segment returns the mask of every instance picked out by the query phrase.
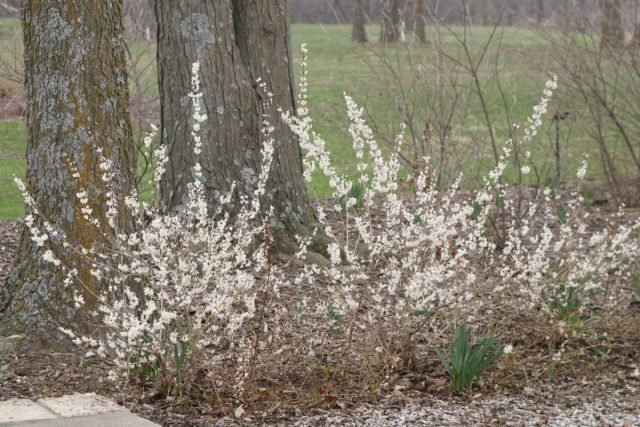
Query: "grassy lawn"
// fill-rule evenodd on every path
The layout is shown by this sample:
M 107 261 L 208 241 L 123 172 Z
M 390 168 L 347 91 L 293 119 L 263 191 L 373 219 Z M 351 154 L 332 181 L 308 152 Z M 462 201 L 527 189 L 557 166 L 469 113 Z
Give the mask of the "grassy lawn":
M 301 24 L 293 26 L 292 41 L 295 71 L 299 70 L 301 59 L 299 46 L 305 42 L 310 50 L 308 63 L 310 110 L 316 129 L 325 140 L 338 170 L 354 180 L 355 171 L 343 93 L 349 93 L 359 105 L 364 106 L 380 141 L 391 141 L 400 128 L 405 112 L 411 111 L 412 121 L 407 133 L 408 140 L 420 142 L 426 124 L 437 126 L 437 122 L 451 104 L 452 95 L 449 86 L 455 82 L 458 99 L 458 112 L 452 117 L 448 128 L 445 167 L 450 178 L 463 171 L 467 177 L 466 184 L 473 186 L 493 163 L 487 122 L 474 82 L 465 68 L 469 63 L 460 41 L 466 37 L 471 63 L 483 61 L 477 68 L 486 108 L 499 148 L 508 137 L 512 123 L 518 123 L 525 127 L 527 117 L 539 99 L 545 82 L 551 73 L 548 43 L 535 31 L 519 28 L 503 28 L 492 36 L 490 27 L 472 27 L 465 33 L 462 27 L 431 29 L 429 43 L 423 46 L 413 44 L 385 47 L 377 43 L 378 28 L 368 27 L 369 42 L 365 47 L 350 42 L 351 26 L 333 26 Z M 24 175 L 25 128 L 22 123 L 0 122 L 0 218 L 16 218 L 22 215 L 20 198 L 11 181 L 11 174 Z M 576 170 L 584 152 L 594 149 L 586 132 L 578 98 L 563 92 L 561 75 L 559 92 L 548 108 L 551 114 L 557 110 L 573 111 L 570 119 L 563 123 L 561 131 L 566 171 Z M 131 53 L 131 93 L 152 97 L 158 96 L 155 44 L 135 42 L 128 47 Z M 554 124 L 547 116 L 539 135 L 529 148 L 534 162 L 548 175 L 552 173 Z M 18 20 L 0 19 L 0 55 L 5 62 L 12 62 L 21 51 L 20 26 Z M 318 175 L 308 189 L 313 197 L 326 197 L 331 193 L 327 180 Z M 0 79 L 0 86 L 18 94 L 23 91 L 18 83 Z M 435 140 L 426 153 L 437 160 L 440 150 Z M 438 57 L 433 54 L 436 44 L 446 53 Z M 491 38 L 491 43 L 483 56 L 484 46 Z M 511 170 L 506 173 L 514 177 L 515 171 Z
M 22 216 L 23 212 L 22 200 L 13 180 L 13 175 L 15 175 L 23 178 L 26 164 L 24 157 L 25 131 L 25 127 L 23 122 L 0 122 L 0 218 L 18 218 Z

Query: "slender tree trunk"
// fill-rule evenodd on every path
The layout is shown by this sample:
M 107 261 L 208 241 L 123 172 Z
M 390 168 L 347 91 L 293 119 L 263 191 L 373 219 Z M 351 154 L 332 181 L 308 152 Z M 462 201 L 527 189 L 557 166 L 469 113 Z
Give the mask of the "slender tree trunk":
M 546 16 L 545 5 L 545 1 L 543 0 L 538 0 L 537 2 L 536 15 L 538 24 L 539 24 L 543 23 Z
M 632 41 L 634 47 L 640 47 L 640 26 L 637 22 L 635 25 L 634 23 L 634 29 Z
M 23 6 L 27 139 L 27 186 L 38 210 L 27 207 L 26 214 L 34 217 L 34 225 L 43 234 L 43 220 L 60 233 L 57 237 L 51 234 L 43 246 L 36 245 L 25 227 L 15 263 L 4 287 L 0 289 L 0 313 L 5 327 L 20 329 L 63 325 L 81 327 L 89 310 L 94 310 L 99 286 L 90 273 L 91 263 L 75 249 L 98 250 L 104 242 L 104 233 L 109 233 L 105 203 L 107 199 L 114 201 L 119 213 L 114 230 L 122 230 L 132 226 L 124 205 L 124 197 L 130 194 L 135 181 L 135 148 L 131 136 L 131 126 L 129 121 L 125 47 L 123 39 L 122 1 L 51 0 L 47 1 L 25 0 Z M 111 161 L 114 178 L 109 187 L 103 180 L 100 168 L 101 156 Z M 81 211 L 84 206 L 76 194 L 86 190 L 95 223 L 86 220 Z M 81 284 L 62 286 L 67 269 L 77 269 Z M 77 311 L 74 307 L 74 290 L 85 299 L 86 305 Z M 49 250 L 62 264 L 58 267 L 44 260 L 43 256 Z M 61 235 L 71 247 L 63 245 Z
M 399 37 L 400 9 L 399 11 L 399 0 L 385 0 L 381 18 L 381 25 L 380 42 L 385 43 L 394 43 L 398 41 Z
M 478 9 L 476 3 L 474 2 L 469 3 L 471 4 L 466 4 L 466 6 L 467 10 L 465 11 L 467 16 L 467 21 L 469 25 L 476 25 L 478 21 L 477 18 L 478 13 Z
M 421 43 L 426 43 L 425 18 L 425 9 L 424 0 L 416 0 L 414 12 L 415 32 L 416 36 Z
M 503 7 L 506 8 L 507 26 L 513 26 L 515 22 L 514 19 L 518 16 L 519 10 L 519 6 L 517 3 L 507 0 L 504 5 Z
M 568 31 L 571 29 L 571 15 L 569 9 L 569 0 L 563 0 L 562 14 L 562 18 L 563 30 Z
M 353 24 L 352 29 L 352 41 L 356 43 L 367 43 L 367 38 L 365 28 L 365 14 L 363 4 L 363 0 L 354 0 Z
M 616 48 L 624 46 L 624 34 L 622 26 L 622 21 L 620 0 L 602 0 L 601 36 L 601 47 L 606 48 Z
M 260 130 L 266 113 L 274 128 L 275 150 L 266 204 L 275 208 L 269 228 L 278 251 L 290 253 L 297 247 L 293 235 L 309 235 L 318 222 L 309 203 L 302 175 L 301 152 L 294 134 L 280 122 L 275 111 L 263 112 L 264 93 L 256 81 L 260 78 L 273 93 L 273 103 L 286 111 L 294 109 L 293 81 L 290 67 L 288 2 L 284 0 L 247 1 L 243 0 L 187 0 L 179 2 L 157 1 L 159 82 L 162 110 L 162 143 L 167 147 L 169 160 L 161 187 L 161 201 L 163 209 L 177 209 L 185 204 L 186 184 L 192 180 L 191 170 L 195 161 L 191 146 L 190 105 L 189 101 L 191 64 L 197 60 L 200 64 L 201 83 L 204 110 L 208 118 L 202 129 L 204 146 L 200 161 L 205 179 L 209 201 L 212 205 L 235 184 L 235 200 L 253 196 L 262 160 L 260 152 L 264 138 Z

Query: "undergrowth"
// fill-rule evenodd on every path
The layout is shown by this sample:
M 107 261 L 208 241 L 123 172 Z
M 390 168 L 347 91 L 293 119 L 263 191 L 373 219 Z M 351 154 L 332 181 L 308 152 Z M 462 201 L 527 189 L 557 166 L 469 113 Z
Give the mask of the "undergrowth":
M 138 219 L 136 231 L 119 235 L 97 254 L 92 275 L 105 291 L 99 298 L 100 336 L 86 337 L 64 330 L 92 353 L 116 362 L 111 378 L 124 382 L 136 376 L 162 394 L 206 400 L 227 409 L 242 401 L 248 409 L 292 393 L 300 400 L 363 398 L 390 390 L 390 379 L 399 372 L 418 368 L 421 354 L 439 348 L 454 325 L 467 324 L 469 329 L 458 329 L 456 345 L 440 357 L 453 382 L 453 391 L 469 388 L 500 355 L 496 340 L 486 339 L 472 346 L 466 333 L 496 332 L 496 338 L 508 338 L 499 313 L 509 312 L 554 328 L 589 317 L 591 311 L 617 307 L 637 284 L 639 218 L 625 219 L 623 208 L 605 227 L 594 231 L 579 191 L 560 191 L 556 188 L 531 189 L 506 183 L 502 173 L 514 159 L 514 151 L 533 143 L 557 82 L 551 78 L 515 149 L 513 140 L 503 144 L 497 166 L 486 176 L 483 187 L 474 193 L 461 191 L 456 183 L 445 192 L 431 188 L 429 158 L 415 179 L 414 191 L 410 195 L 398 187 L 400 166 L 397 153 L 385 158 L 354 99 L 345 96 L 358 175 L 356 183 L 337 173 L 307 110 L 306 70 L 303 65 L 297 115 L 281 111 L 281 118 L 297 135 L 304 153 L 305 179 L 317 169 L 327 176 L 333 190 L 333 212 L 319 209 L 317 215 L 332 242 L 328 245 L 329 265 L 303 263 L 310 236 L 299 237 L 300 251 L 287 263 L 275 262 L 271 252 L 269 224 L 270 208 L 262 203 L 274 150 L 273 138 L 268 138 L 262 152 L 263 164 L 254 198 L 244 202 L 234 219 L 226 208 L 227 196 L 213 212 L 207 206 L 199 163 L 194 166 L 187 206 L 178 213 L 151 212 L 150 221 L 143 219 L 137 194 L 131 194 L 126 205 Z M 200 123 L 205 121 L 199 89 L 198 64 L 194 64 L 192 98 L 194 155 L 200 156 Z M 84 286 L 75 273 L 49 252 L 46 258 L 66 273 L 66 286 Z M 26 218 L 36 244 L 45 242 L 50 229 L 35 230 L 32 218 Z M 166 154 L 161 146 L 157 153 L 156 186 L 162 178 Z M 560 347 L 552 347 L 554 364 L 572 335 L 562 333 Z M 334 229 L 328 219 L 338 212 L 342 228 Z M 274 115 L 265 116 L 264 134 L 270 133 Z M 396 141 L 401 150 L 404 137 L 400 133 Z M 275 112 L 268 100 L 264 111 Z M 87 254 L 97 248 L 77 248 Z M 78 292 L 77 306 L 85 304 Z

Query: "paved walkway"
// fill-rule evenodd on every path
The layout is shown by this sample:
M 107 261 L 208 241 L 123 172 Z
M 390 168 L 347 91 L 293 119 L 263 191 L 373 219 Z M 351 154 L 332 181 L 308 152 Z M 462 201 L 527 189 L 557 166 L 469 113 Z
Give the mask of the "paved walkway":
M 158 425 L 148 420 L 136 416 L 124 408 L 104 397 L 91 393 L 69 395 L 57 398 L 45 398 L 34 401 L 27 399 L 14 399 L 0 402 L 0 427 L 11 426 L 64 427 L 150 427 Z

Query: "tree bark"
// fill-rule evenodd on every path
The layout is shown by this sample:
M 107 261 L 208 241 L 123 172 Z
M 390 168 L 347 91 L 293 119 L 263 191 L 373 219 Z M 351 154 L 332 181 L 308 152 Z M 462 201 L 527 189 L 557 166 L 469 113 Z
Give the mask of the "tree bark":
M 353 22 L 352 31 L 352 42 L 363 44 L 367 42 L 367 38 L 365 28 L 365 16 L 363 4 L 363 0 L 354 0 Z
M 265 0 L 257 2 L 241 0 L 189 0 L 177 2 L 157 0 L 159 82 L 162 110 L 161 138 L 169 157 L 159 199 L 164 210 L 179 209 L 186 201 L 186 186 L 192 179 L 191 170 L 195 162 L 191 142 L 191 106 L 187 95 L 190 91 L 190 71 L 192 62 L 199 61 L 203 108 L 208 118 L 202 129 L 203 149 L 200 160 L 211 206 L 236 183 L 234 197 L 236 203 L 244 197 L 252 198 L 262 161 L 260 152 L 264 139 L 261 129 L 265 113 L 274 127 L 275 153 L 264 206 L 272 205 L 275 211 L 269 227 L 277 251 L 291 253 L 297 248 L 294 235 L 309 235 L 317 223 L 304 186 L 300 147 L 294 135 L 279 119 L 274 111 L 263 111 L 264 92 L 256 82 L 259 77 L 273 94 L 273 103 L 286 111 L 294 111 L 293 81 L 290 67 L 288 2 L 284 0 Z
M 398 41 L 399 37 L 400 9 L 399 11 L 399 0 L 385 0 L 385 2 L 381 18 L 381 25 L 380 42 L 385 43 L 394 43 Z
M 25 0 L 23 7 L 27 139 L 27 188 L 35 202 L 36 209 L 26 206 L 26 214 L 34 216 L 34 225 L 41 231 L 45 220 L 60 233 L 57 237 L 51 235 L 42 247 L 33 242 L 28 229 L 24 229 L 15 264 L 0 292 L 0 313 L 5 327 L 17 329 L 43 328 L 61 326 L 83 327 L 89 311 L 94 310 L 100 287 L 90 274 L 91 262 L 75 249 L 99 250 L 108 235 L 131 227 L 131 220 L 124 206 L 124 198 L 134 189 L 136 152 L 131 136 L 131 127 L 128 114 L 128 95 L 121 1 L 50 0 L 46 2 Z M 113 231 L 108 224 L 105 203 L 107 199 L 114 201 L 119 213 Z M 84 206 L 76 195 L 81 191 L 86 191 L 95 224 L 85 219 L 81 211 Z M 109 186 L 104 180 L 100 167 L 101 157 L 111 161 L 114 177 Z M 77 276 L 82 284 L 62 286 L 67 269 L 77 269 Z M 50 250 L 63 265 L 56 267 L 43 259 L 43 254 Z M 73 299 L 74 290 L 84 297 L 86 304 L 80 309 L 74 308 Z M 65 246 L 61 235 L 71 247 Z
M 601 36 L 601 48 L 618 48 L 624 46 L 624 32 L 622 26 L 622 21 L 620 0 L 602 0 Z

